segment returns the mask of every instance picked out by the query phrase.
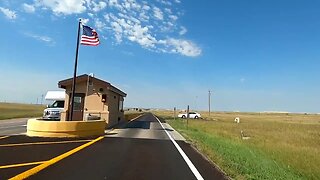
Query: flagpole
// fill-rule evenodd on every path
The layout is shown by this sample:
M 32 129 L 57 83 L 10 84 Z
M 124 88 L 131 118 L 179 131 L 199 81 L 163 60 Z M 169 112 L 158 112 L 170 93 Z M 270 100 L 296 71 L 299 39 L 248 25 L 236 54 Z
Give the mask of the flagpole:
M 78 55 L 79 45 L 80 31 L 81 23 L 81 19 L 79 19 L 78 32 L 77 38 L 76 55 L 74 65 L 74 69 L 73 82 L 72 87 L 71 102 L 69 108 L 70 106 L 69 110 L 70 112 L 69 117 L 69 121 L 72 121 L 73 115 L 74 103 L 74 99 L 76 84 L 76 75 L 77 71 Z

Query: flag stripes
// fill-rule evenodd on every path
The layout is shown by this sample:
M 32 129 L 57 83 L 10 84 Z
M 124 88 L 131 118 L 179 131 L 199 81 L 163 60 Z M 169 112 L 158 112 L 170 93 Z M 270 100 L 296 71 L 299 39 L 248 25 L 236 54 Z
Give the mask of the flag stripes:
M 83 45 L 96 46 L 100 44 L 97 32 L 93 29 L 88 26 L 83 26 L 83 33 L 81 37 L 81 44 Z

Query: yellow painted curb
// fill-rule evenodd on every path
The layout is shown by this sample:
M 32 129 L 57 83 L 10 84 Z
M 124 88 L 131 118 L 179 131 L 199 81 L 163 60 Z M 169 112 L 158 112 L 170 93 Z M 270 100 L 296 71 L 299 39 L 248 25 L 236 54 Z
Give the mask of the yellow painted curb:
M 47 161 L 44 163 L 26 171 L 11 178 L 9 179 L 12 180 L 18 180 L 25 179 L 37 173 L 55 163 L 56 163 L 61 160 L 83 149 L 87 147 L 104 138 L 105 137 L 101 136 L 97 138 L 96 139 L 89 142 L 80 146 L 65 153 L 52 159 Z
M 48 121 L 33 119 L 29 119 L 27 125 L 27 134 L 28 136 L 49 137 L 79 137 L 92 136 L 103 135 L 106 125 L 105 121 L 100 121 L 102 120 L 96 121 Z

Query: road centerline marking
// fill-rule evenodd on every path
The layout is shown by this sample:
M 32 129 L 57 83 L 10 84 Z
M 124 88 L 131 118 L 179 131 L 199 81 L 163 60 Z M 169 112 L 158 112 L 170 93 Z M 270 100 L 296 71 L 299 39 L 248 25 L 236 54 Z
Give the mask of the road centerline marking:
M 128 121 L 131 122 L 145 115 L 144 113 L 137 116 L 138 117 L 133 118 L 130 120 Z
M 169 138 L 172 142 L 176 148 L 187 164 L 190 169 L 197 179 L 198 180 L 204 180 L 204 179 L 196 168 L 193 164 L 189 158 L 182 149 L 172 137 L 167 131 L 164 127 L 160 121 L 156 116 L 152 114 L 158 121 L 163 129 L 165 131 Z
M 0 166 L 0 170 L 1 169 L 9 168 L 18 167 L 24 166 L 35 165 L 41 164 L 47 161 L 37 161 L 39 162 L 24 163 L 17 164 L 5 165 Z
M 58 156 L 47 161 L 42 164 L 35 167 L 19 174 L 9 179 L 12 180 L 16 180 L 25 179 L 33 175 L 50 166 L 75 153 L 91 145 L 104 138 L 104 136 L 101 136 L 89 142 L 71 150 Z
M 56 144 L 70 143 L 85 142 L 92 141 L 90 140 L 72 140 L 70 141 L 61 141 L 45 142 L 37 142 L 23 143 L 7 144 L 1 144 L 0 147 L 5 147 L 20 146 L 35 145 L 41 145 Z

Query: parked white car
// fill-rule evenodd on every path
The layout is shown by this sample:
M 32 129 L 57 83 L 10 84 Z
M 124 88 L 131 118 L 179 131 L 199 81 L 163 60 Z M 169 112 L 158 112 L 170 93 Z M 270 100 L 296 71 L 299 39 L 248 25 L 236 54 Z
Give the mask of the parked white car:
M 189 118 L 197 119 L 202 117 L 201 116 L 199 113 L 195 112 L 189 112 Z M 178 117 L 183 118 L 187 118 L 187 113 L 182 113 L 178 114 Z

